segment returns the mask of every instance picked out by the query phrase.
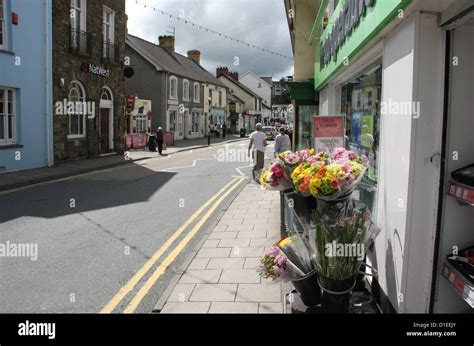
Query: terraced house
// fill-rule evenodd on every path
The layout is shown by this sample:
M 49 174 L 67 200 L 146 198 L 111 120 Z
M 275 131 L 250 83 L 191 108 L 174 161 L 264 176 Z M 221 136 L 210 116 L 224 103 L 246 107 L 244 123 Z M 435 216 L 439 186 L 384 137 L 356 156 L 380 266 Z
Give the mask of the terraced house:
M 161 126 L 166 132 L 173 132 L 175 140 L 204 137 L 207 133 L 209 118 L 211 110 L 216 109 L 222 109 L 222 119 L 225 119 L 226 102 L 225 97 L 226 86 L 200 65 L 200 52 L 196 50 L 189 50 L 186 56 L 180 54 L 175 51 L 175 36 L 159 36 L 159 44 L 155 44 L 132 35 L 128 35 L 126 42 L 126 54 L 130 59 L 130 66 L 135 70 L 132 78 L 126 79 L 125 88 L 127 95 L 133 95 L 137 97 L 151 100 L 153 105 L 152 126 L 152 131 L 156 131 L 157 127 Z M 217 95 L 217 101 L 212 104 L 213 98 L 213 94 Z

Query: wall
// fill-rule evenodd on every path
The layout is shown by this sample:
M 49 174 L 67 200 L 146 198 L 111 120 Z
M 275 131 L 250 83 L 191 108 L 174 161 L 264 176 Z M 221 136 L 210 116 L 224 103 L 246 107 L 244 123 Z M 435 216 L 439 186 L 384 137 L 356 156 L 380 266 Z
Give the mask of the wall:
M 239 83 L 240 82 L 251 90 L 258 95 L 263 98 L 262 102 L 267 104 L 267 106 L 271 107 L 271 87 L 264 81 L 257 77 L 251 73 L 247 73 L 239 78 Z M 259 82 L 262 85 L 259 88 Z
M 226 78 L 222 76 L 221 75 L 218 79 L 223 83 L 230 89 L 232 89 L 235 95 L 245 102 L 243 111 L 251 111 L 249 110 L 255 111 L 255 98 L 233 83 Z
M 9 51 L 0 51 L 0 85 L 17 89 L 16 102 L 16 142 L 19 147 L 13 147 L 9 149 L 0 146 L 0 169 L 8 171 L 22 170 L 46 166 L 53 164 L 52 118 L 52 109 L 46 110 L 46 105 L 50 106 L 52 102 L 52 86 L 51 75 L 52 71 L 51 46 L 52 42 L 51 1 L 41 1 L 17 0 L 15 1 L 6 1 L 7 7 L 7 31 L 9 35 Z M 11 25 L 10 9 L 19 15 L 19 25 Z M 21 59 L 21 65 L 15 65 L 16 57 Z M 15 160 L 18 151 L 20 155 L 21 160 Z M 46 12 L 49 17 L 46 24 Z
M 93 157 L 100 155 L 99 128 L 99 101 L 103 85 L 107 86 L 112 90 L 114 99 L 113 129 L 114 145 L 114 151 L 122 152 L 124 148 L 124 132 L 125 126 L 123 114 L 124 102 L 124 78 L 120 61 L 124 55 L 124 46 L 126 25 L 125 0 L 92 0 L 87 1 L 87 19 L 86 30 L 91 33 L 91 54 L 82 55 L 70 53 L 70 0 L 53 0 L 53 33 L 54 37 L 53 56 L 53 94 L 53 103 L 61 102 L 68 97 L 70 82 L 77 79 L 83 84 L 86 94 L 86 101 L 95 103 L 95 119 L 86 119 L 86 137 L 74 139 L 68 138 L 68 115 L 54 115 L 54 140 L 55 160 L 64 161 Z M 103 62 L 102 58 L 103 44 L 103 9 L 104 5 L 115 11 L 115 43 L 118 47 L 118 53 L 117 60 L 112 62 Z M 110 71 L 110 77 L 104 77 L 81 71 L 82 63 L 91 63 L 97 66 L 106 66 Z M 60 79 L 64 79 L 66 85 L 62 88 L 59 83 Z
M 317 8 L 319 8 L 319 1 L 296 0 L 294 3 L 295 13 L 295 28 L 294 67 L 294 71 L 293 80 L 306 80 L 314 77 L 314 65 L 315 61 L 319 62 L 319 54 L 315 54 L 317 45 L 315 41 L 312 46 L 308 46 L 307 41 L 309 37 L 316 19 L 317 12 Z

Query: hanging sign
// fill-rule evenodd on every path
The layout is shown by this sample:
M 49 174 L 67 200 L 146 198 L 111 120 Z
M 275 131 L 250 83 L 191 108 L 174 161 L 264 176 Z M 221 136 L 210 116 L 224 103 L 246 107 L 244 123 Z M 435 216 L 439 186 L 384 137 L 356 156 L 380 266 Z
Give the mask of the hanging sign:
M 344 115 L 336 115 L 334 116 L 314 116 L 314 148 L 316 152 L 322 151 L 326 151 L 332 152 L 334 149 L 339 147 L 344 148 Z

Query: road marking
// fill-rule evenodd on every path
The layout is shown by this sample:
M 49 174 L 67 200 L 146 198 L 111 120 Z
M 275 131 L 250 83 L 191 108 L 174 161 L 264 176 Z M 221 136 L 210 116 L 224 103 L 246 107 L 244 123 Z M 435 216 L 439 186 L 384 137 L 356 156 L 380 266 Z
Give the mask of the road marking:
M 246 178 L 246 175 L 239 169 L 242 168 L 246 168 L 253 167 L 253 165 L 251 164 L 247 166 L 243 166 L 235 168 L 240 175 L 241 176 L 245 176 Z
M 197 161 L 212 160 L 216 159 L 213 157 L 214 158 L 209 158 L 197 159 L 193 160 L 193 161 L 192 165 L 184 166 L 174 167 L 168 168 L 161 170 L 158 171 L 162 172 L 173 172 L 174 170 L 188 168 L 192 168 L 196 166 Z
M 146 295 L 158 279 L 165 271 L 170 264 L 172 263 L 202 226 L 212 214 L 215 210 L 223 201 L 244 179 L 236 179 L 239 181 L 222 195 L 193 228 L 181 241 L 163 261 L 140 289 L 133 299 L 131 301 L 124 311 L 124 313 L 133 313 Z
M 129 292 L 133 290 L 136 285 L 162 255 L 183 232 L 214 200 L 238 179 L 236 177 L 226 185 L 213 196 L 192 215 L 153 255 L 131 279 L 119 291 L 107 304 L 99 313 L 111 313 Z

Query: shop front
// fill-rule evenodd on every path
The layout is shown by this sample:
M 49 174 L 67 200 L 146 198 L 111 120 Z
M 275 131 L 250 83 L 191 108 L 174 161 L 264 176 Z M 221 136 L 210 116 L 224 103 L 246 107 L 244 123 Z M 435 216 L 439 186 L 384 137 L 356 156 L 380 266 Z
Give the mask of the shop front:
M 312 38 L 317 42 L 314 86 L 318 99 L 316 106 L 294 102 L 296 115 L 295 132 L 296 149 L 313 148 L 315 134 L 314 117 L 341 116 L 344 124 L 343 143 L 345 148 L 366 156 L 369 164 L 351 197 L 371 212 L 373 221 L 381 231 L 367 254 L 366 262 L 368 274 L 365 278 L 371 288 L 371 294 L 384 312 L 414 313 L 433 312 L 464 312 L 469 310 L 469 294 L 473 294 L 467 279 L 462 280 L 459 269 L 446 266 L 446 257 L 456 249 L 461 250 L 473 245 L 473 239 L 467 233 L 474 214 L 468 208 L 457 205 L 456 199 L 466 198 L 462 202 L 469 204 L 472 189 L 463 181 L 460 188 L 453 186 L 451 171 L 473 164 L 472 151 L 467 152 L 474 144 L 468 132 L 473 126 L 469 110 L 468 81 L 472 79 L 472 67 L 465 65 L 461 68 L 450 66 L 453 61 L 461 58 L 472 62 L 472 49 L 467 37 L 472 37 L 472 20 L 455 30 L 440 26 L 439 17 L 447 16 L 447 10 L 456 18 L 449 0 L 435 5 L 431 2 L 387 0 L 383 1 L 339 1 L 328 21 L 333 24 L 322 30 L 322 24 L 315 23 Z M 301 82 L 288 82 L 292 99 L 300 86 Z M 447 195 L 449 185 L 455 197 Z M 461 152 L 465 153 L 462 160 L 455 156 Z M 464 9 L 465 15 L 471 11 Z
M 152 109 L 150 100 L 136 99 L 132 95 L 126 98 L 127 110 L 126 115 L 126 122 L 127 124 L 125 137 L 126 149 L 131 149 L 146 148 L 148 141 L 148 135 L 152 132 L 151 127 Z

